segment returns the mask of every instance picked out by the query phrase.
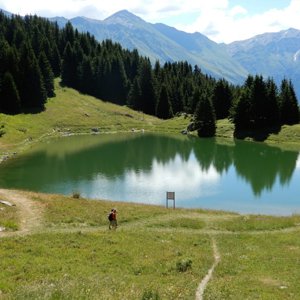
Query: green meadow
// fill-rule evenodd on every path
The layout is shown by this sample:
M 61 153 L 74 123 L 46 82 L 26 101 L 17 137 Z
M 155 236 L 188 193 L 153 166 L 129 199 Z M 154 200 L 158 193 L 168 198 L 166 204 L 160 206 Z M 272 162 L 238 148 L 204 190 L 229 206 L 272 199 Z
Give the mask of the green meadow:
M 299 281 L 300 277 L 299 263 L 300 251 L 300 216 L 284 217 L 258 216 L 242 216 L 238 214 L 214 211 L 179 209 L 167 209 L 163 207 L 99 200 L 99 201 L 55 195 L 40 194 L 27 192 L 0 190 L 0 197 L 13 202 L 12 195 L 27 204 L 27 212 L 17 203 L 13 208 L 2 206 L 0 226 L 4 226 L 8 221 L 15 224 L 0 234 L 0 269 L 0 291 L 1 299 L 194 299 L 198 286 L 215 261 L 212 245 L 214 239 L 220 256 L 220 260 L 204 292 L 204 299 L 297 299 L 300 293 Z M 109 231 L 107 215 L 113 205 L 118 210 L 118 229 Z M 26 221 L 29 209 L 34 210 L 35 219 Z

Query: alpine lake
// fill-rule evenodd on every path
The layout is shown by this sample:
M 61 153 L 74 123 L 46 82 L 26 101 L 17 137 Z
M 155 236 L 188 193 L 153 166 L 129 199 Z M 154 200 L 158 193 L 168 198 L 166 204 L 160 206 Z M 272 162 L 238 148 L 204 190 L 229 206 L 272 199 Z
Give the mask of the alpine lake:
M 166 206 L 166 191 L 175 192 L 176 207 L 211 209 L 245 213 L 276 215 L 300 214 L 300 156 L 298 152 L 286 151 L 260 143 L 235 140 L 229 142 L 217 143 L 215 139 L 206 139 L 177 135 L 165 135 L 142 133 L 127 133 L 125 134 L 108 134 L 72 136 L 45 141 L 26 152 L 0 164 L 0 187 L 70 195 L 76 192 L 85 198 L 136 202 Z

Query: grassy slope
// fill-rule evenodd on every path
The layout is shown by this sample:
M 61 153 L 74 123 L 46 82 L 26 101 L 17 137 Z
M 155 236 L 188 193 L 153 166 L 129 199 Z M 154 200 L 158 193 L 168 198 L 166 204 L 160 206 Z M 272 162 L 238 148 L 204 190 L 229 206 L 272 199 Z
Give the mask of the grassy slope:
M 129 131 L 133 129 L 151 131 L 178 132 L 184 128 L 189 120 L 182 118 L 170 121 L 162 121 L 157 118 L 134 111 L 126 107 L 122 107 L 108 102 L 104 102 L 89 96 L 83 95 L 72 89 L 60 87 L 58 80 L 55 81 L 55 90 L 56 96 L 48 100 L 45 111 L 37 114 L 23 114 L 12 116 L 0 114 L 0 126 L 4 125 L 5 134 L 0 139 L 0 156 L 10 151 L 17 151 L 41 138 L 72 133 L 92 133 L 92 128 L 98 128 L 100 132 Z
M 9 299 L 154 299 L 154 295 L 159 295 L 160 299 L 195 299 L 196 288 L 213 263 L 212 246 L 212 236 L 216 240 L 221 256 L 221 260 L 205 292 L 205 299 L 296 299 L 300 292 L 299 282 L 300 278 L 299 261 L 300 253 L 299 224 L 300 216 L 286 217 L 240 216 L 236 214 L 196 210 L 179 209 L 173 210 L 160 207 L 126 203 L 114 203 L 118 211 L 119 227 L 116 232 L 108 230 L 106 216 L 112 205 L 109 201 L 89 201 L 82 199 L 73 199 L 65 196 L 18 192 L 35 201 L 41 209 L 43 218 L 41 225 L 28 235 L 0 238 L 0 256 L 6 258 L 0 260 L 0 298 Z M 181 268 L 188 259 L 192 261 L 191 267 L 181 273 Z M 11 210 L 7 216 L 11 218 Z

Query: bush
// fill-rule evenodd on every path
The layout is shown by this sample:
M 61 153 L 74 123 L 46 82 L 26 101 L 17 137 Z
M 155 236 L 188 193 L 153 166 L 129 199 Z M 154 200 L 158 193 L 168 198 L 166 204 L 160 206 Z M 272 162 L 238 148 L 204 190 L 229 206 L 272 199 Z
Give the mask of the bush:
M 6 133 L 4 127 L 4 125 L 0 125 L 0 137 L 1 137 Z
M 79 199 L 81 195 L 80 196 L 80 192 L 76 191 L 75 190 L 72 194 L 72 198 L 77 199 Z
M 160 298 L 158 292 L 154 292 L 150 290 L 149 290 L 147 291 L 146 291 L 143 293 L 142 300 L 160 300 Z
M 192 260 L 190 259 L 183 259 L 185 260 L 178 261 L 176 264 L 176 270 L 179 272 L 185 272 L 190 269 L 192 268 Z

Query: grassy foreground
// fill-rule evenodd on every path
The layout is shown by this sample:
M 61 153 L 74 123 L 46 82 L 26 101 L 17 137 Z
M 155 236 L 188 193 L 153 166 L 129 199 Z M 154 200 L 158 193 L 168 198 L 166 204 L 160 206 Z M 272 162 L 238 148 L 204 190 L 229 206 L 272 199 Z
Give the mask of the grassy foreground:
M 37 209 L 34 215 L 40 215 L 39 222 L 33 220 L 29 230 L 24 230 L 24 215 L 19 205 L 8 209 L 2 205 L 0 226 L 5 226 L 6 221 L 15 222 L 14 228 L 7 228 L 8 232 L 0 232 L 0 258 L 0 291 L 0 299 L 194 299 L 197 287 L 214 262 L 212 246 L 212 238 L 216 242 L 221 259 L 214 272 L 204 292 L 204 299 L 296 299 L 300 294 L 300 271 L 299 267 L 300 253 L 300 216 L 284 217 L 256 216 L 244 216 L 222 212 L 180 209 L 175 210 L 138 204 L 88 200 L 62 196 L 15 191 L 13 194 L 24 202 L 30 201 L 31 206 L 26 209 Z M 113 205 L 118 209 L 119 228 L 115 231 L 108 230 L 107 214 Z M 10 200 L 2 190 L 1 197 Z

